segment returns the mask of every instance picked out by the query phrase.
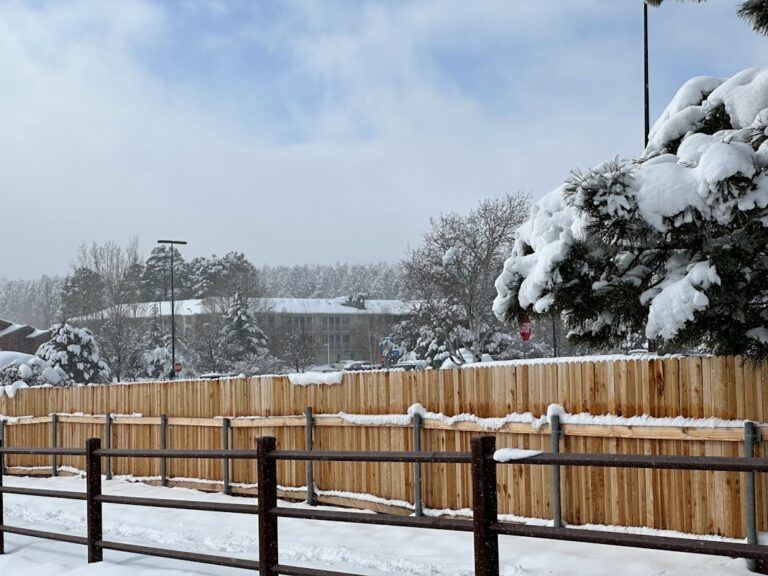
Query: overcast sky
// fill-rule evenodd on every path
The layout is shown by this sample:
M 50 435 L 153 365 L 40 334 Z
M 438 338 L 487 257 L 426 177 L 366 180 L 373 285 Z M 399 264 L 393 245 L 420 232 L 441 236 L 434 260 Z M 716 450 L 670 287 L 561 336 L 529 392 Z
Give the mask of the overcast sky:
M 81 241 L 126 241 L 137 235 L 145 256 L 159 237 L 186 239 L 185 257 L 243 251 L 256 265 L 400 260 L 428 228 L 430 217 L 446 211 L 467 211 L 483 198 L 521 190 L 539 196 L 560 184 L 572 168 L 587 168 L 609 158 L 637 156 L 642 150 L 642 0 L 563 0 L 285 1 L 11 1 L 0 2 L 0 277 L 14 278 L 66 273 Z M 736 0 L 712 0 L 702 5 L 670 2 L 650 13 L 652 118 L 656 118 L 681 82 L 694 75 L 728 76 L 746 67 L 765 65 L 768 43 L 734 15 Z

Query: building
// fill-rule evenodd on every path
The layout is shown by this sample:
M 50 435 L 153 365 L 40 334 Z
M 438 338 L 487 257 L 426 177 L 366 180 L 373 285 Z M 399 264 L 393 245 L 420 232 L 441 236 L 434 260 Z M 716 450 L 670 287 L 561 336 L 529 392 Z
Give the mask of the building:
M 311 353 L 316 364 L 328 364 L 346 360 L 355 360 L 377 363 L 379 359 L 379 343 L 390 334 L 394 325 L 410 314 L 410 303 L 397 300 L 379 300 L 341 297 L 330 299 L 270 298 L 253 299 L 252 306 L 256 323 L 269 336 L 271 353 L 279 357 L 284 357 L 291 336 L 304 335 L 311 344 Z M 227 302 L 220 298 L 179 300 L 173 303 L 178 337 L 189 339 L 196 330 L 201 330 L 214 317 L 221 317 L 226 313 Z M 131 318 L 149 318 L 155 313 L 164 318 L 170 316 L 170 302 L 132 304 L 126 307 Z M 98 314 L 90 318 L 80 319 L 87 322 L 98 321 Z
M 273 353 L 280 357 L 286 334 L 306 334 L 314 340 L 315 361 L 319 364 L 329 364 L 346 360 L 357 360 L 375 363 L 379 361 L 379 343 L 390 334 L 394 325 L 410 314 L 410 303 L 397 300 L 374 300 L 342 298 L 321 299 L 267 298 L 261 300 L 256 313 L 257 323 L 274 344 Z
M 35 354 L 40 345 L 50 340 L 51 334 L 49 330 L 39 330 L 27 325 L 23 325 L 0 319 L 0 350 L 21 352 L 29 354 Z

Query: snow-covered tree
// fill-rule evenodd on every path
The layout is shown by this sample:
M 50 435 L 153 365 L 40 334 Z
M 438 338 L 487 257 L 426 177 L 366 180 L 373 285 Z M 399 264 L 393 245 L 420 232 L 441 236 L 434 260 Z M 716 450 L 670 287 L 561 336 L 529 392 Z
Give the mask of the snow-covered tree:
M 768 69 L 749 69 L 725 81 L 712 78 L 695 78 L 683 86 L 654 126 L 643 158 L 633 161 L 613 160 L 584 173 L 577 172 L 561 187 L 543 197 L 533 209 L 530 219 L 520 227 L 516 244 L 497 282 L 498 295 L 493 308 L 499 317 L 513 323 L 525 314 L 563 314 L 572 339 L 594 346 L 615 346 L 639 334 L 670 347 L 707 347 L 717 353 L 768 358 L 768 104 Z
M 177 299 L 191 296 L 189 268 L 179 250 L 173 245 L 162 244 L 154 247 L 146 260 L 141 277 L 141 301 L 162 301 L 170 299 L 171 282 L 170 278 L 171 256 L 171 250 L 173 254 L 174 284 L 174 293 Z
M 290 368 L 298 372 L 303 372 L 305 369 L 314 364 L 320 344 L 315 336 L 305 329 L 299 328 L 295 329 L 288 329 L 284 334 L 280 335 L 280 358 L 290 366 Z
M 249 309 L 249 302 L 243 293 L 237 291 L 233 298 L 229 309 L 224 319 L 224 324 L 222 329 L 224 354 L 231 363 L 248 363 L 267 353 L 267 338 L 263 331 L 258 327 Z
M 172 353 L 170 346 L 170 337 L 165 332 L 157 304 L 153 304 L 151 308 L 151 314 L 146 327 L 146 336 L 144 341 L 143 364 L 145 372 L 139 376 L 148 376 L 154 379 L 166 379 L 170 377 L 173 368 Z
M 80 317 L 100 310 L 104 305 L 104 287 L 100 276 L 90 268 L 82 266 L 77 268 L 65 279 L 61 294 L 62 312 L 66 318 Z
M 7 394 L 13 396 L 17 389 L 44 385 L 53 386 L 64 386 L 73 383 L 68 378 L 66 373 L 59 367 L 52 368 L 49 363 L 39 357 L 20 354 L 21 358 L 14 360 L 0 368 L 0 396 Z
M 51 339 L 38 348 L 36 355 L 46 361 L 54 369 L 60 368 L 67 376 L 68 380 L 78 384 L 103 383 L 108 381 L 110 374 L 110 370 L 107 364 L 101 358 L 99 348 L 90 330 L 73 326 L 65 322 L 51 326 Z
M 459 348 L 469 348 L 478 359 L 487 346 L 499 340 L 500 327 L 490 309 L 495 295 L 494 280 L 505 256 L 512 248 L 515 232 L 528 214 L 529 199 L 525 196 L 518 194 L 482 201 L 478 208 L 465 215 L 453 213 L 445 214 L 431 220 L 432 230 L 426 234 L 422 245 L 411 252 L 403 264 L 407 294 L 411 300 L 418 302 L 414 315 L 417 319 L 425 319 L 425 323 L 458 364 L 464 362 L 464 355 L 458 355 Z

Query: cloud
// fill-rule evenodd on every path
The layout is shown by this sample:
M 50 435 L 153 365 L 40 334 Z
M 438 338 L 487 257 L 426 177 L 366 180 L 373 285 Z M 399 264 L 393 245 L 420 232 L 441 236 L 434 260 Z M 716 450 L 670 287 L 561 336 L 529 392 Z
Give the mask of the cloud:
M 442 211 L 466 211 L 483 198 L 524 189 L 538 195 L 559 184 L 571 168 L 639 152 L 642 142 L 639 21 L 619 3 L 593 1 L 569 3 L 527 0 L 472 3 L 439 0 L 414 3 L 283 2 L 275 3 L 188 1 L 177 4 L 137 0 L 114 4 L 88 2 L 0 3 L 0 199 L 0 225 L 5 237 L 24 239 L 13 248 L 0 250 L 0 275 L 18 276 L 65 271 L 80 241 L 123 240 L 138 234 L 146 251 L 161 235 L 188 239 L 187 256 L 242 250 L 253 262 L 282 263 L 396 260 L 425 233 L 430 217 Z

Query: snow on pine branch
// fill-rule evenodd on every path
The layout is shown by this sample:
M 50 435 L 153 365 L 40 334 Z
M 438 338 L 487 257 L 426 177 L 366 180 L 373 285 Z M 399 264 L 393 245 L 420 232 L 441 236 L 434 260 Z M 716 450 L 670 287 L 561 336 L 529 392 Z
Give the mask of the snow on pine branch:
M 541 198 L 519 230 L 514 247 L 495 283 L 497 294 L 493 308 L 498 318 L 513 324 L 525 315 L 562 314 L 573 341 L 600 348 L 614 346 L 641 335 L 686 347 L 704 346 L 718 354 L 768 358 L 768 340 L 760 337 L 768 326 L 768 312 L 763 304 L 768 298 L 768 286 L 763 280 L 768 271 L 768 68 L 751 68 L 726 79 L 694 78 L 684 85 L 655 124 L 646 150 L 639 160 L 612 160 L 585 172 L 574 172 L 564 185 Z

